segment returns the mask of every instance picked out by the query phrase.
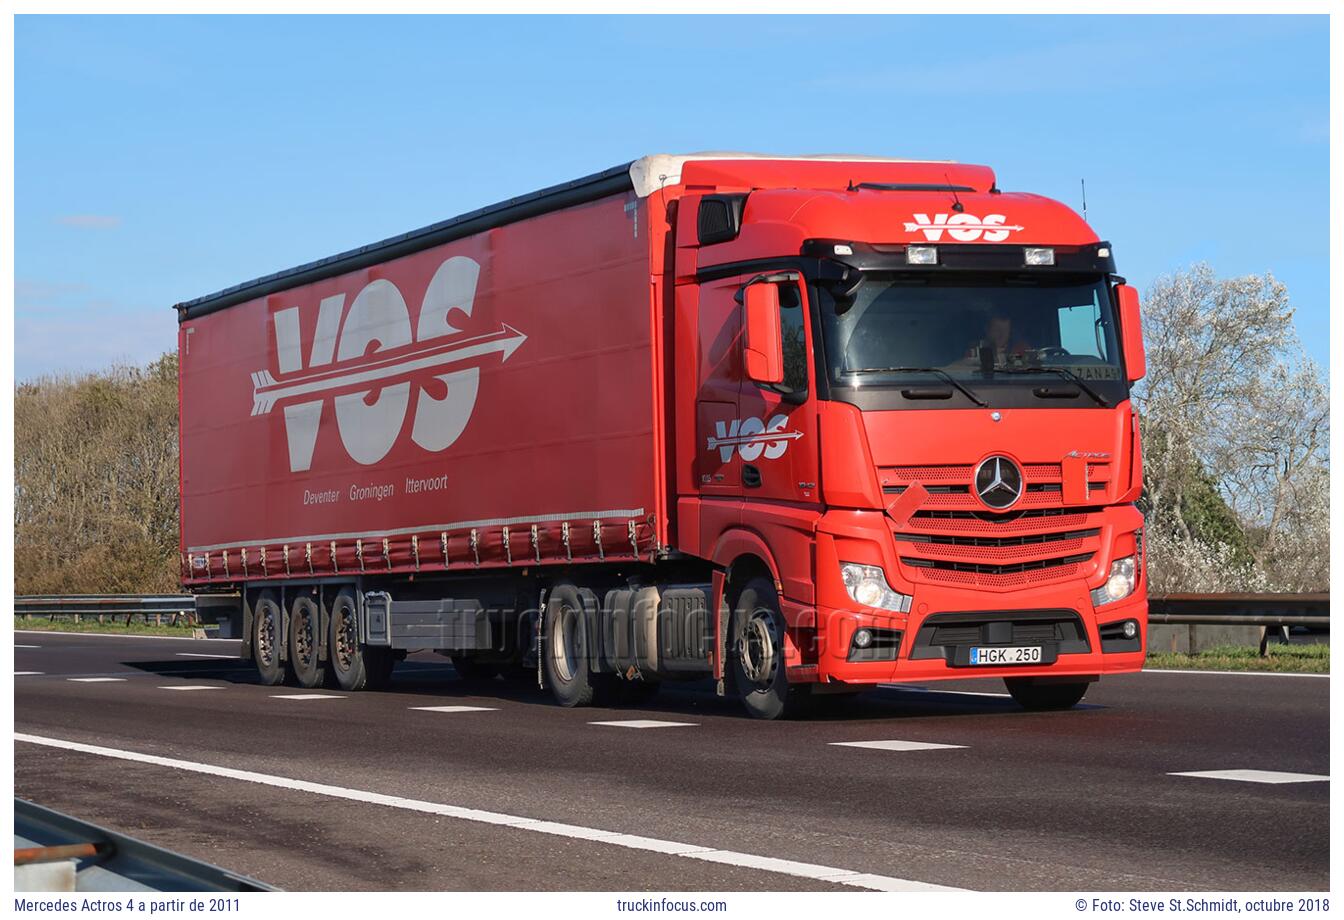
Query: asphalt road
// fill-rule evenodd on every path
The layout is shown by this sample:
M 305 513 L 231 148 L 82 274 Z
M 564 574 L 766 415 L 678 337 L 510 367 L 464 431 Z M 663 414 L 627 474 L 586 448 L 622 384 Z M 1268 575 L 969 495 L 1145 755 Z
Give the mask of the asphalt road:
M 1328 890 L 1328 780 L 1268 784 L 1172 774 L 1246 769 L 1328 776 L 1328 678 L 1155 672 L 1104 679 L 1073 712 L 1029 714 L 1020 710 L 990 681 L 877 690 L 834 714 L 801 722 L 757 723 L 703 685 L 672 688 L 643 706 L 565 710 L 534 689 L 459 681 L 447 660 L 422 652 L 400 665 L 390 691 L 345 694 L 259 686 L 248 664 L 226 657 L 237 653 L 237 642 L 16 632 L 15 732 L 105 750 L 97 752 L 16 741 L 15 794 L 286 889 L 333 890 L 855 890 L 869 873 L 883 878 L 983 890 Z M 668 842 L 667 850 L 588 839 L 605 831 Z M 946 747 L 891 751 L 836 742 L 910 741 Z M 645 729 L 591 723 L 642 719 L 683 724 Z M 831 867 L 835 873 L 789 870 L 796 863 Z M 426 706 L 481 706 L 471 711 L 423 711 Z M 559 823 L 515 827 L 526 818 Z M 149 754 L 173 763 L 127 760 Z

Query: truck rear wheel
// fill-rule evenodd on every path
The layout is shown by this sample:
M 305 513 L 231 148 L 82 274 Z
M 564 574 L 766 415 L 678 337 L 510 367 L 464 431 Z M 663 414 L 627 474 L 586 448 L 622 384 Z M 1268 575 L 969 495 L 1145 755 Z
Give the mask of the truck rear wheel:
M 328 667 L 337 686 L 342 690 L 351 691 L 380 688 L 388 683 L 395 661 L 391 649 L 369 647 L 362 645 L 359 639 L 358 607 L 355 595 L 350 588 L 339 591 L 333 602 L 330 616 L 328 650 Z
M 566 707 L 590 706 L 593 702 L 595 690 L 588 666 L 586 618 L 582 601 L 574 585 L 561 585 L 553 589 L 547 603 L 544 621 L 543 665 L 546 682 L 557 702 Z
M 728 637 L 729 649 L 729 673 L 739 698 L 753 718 L 771 719 L 802 714 L 808 688 L 788 686 L 785 656 L 785 627 L 774 585 L 769 579 L 758 577 L 748 581 L 736 598 Z
M 1037 683 L 1028 678 L 1006 678 L 1005 682 L 1007 689 L 1014 700 L 1025 709 L 1035 711 L 1061 710 L 1071 708 L 1081 701 L 1090 686 L 1088 681 L 1061 683 Z
M 315 688 L 324 684 L 325 674 L 318 654 L 320 631 L 320 613 L 317 605 L 311 597 L 302 595 L 295 598 L 290 608 L 289 635 L 289 661 L 298 683 L 304 688 Z
M 286 676 L 286 667 L 281 655 L 284 632 L 282 611 L 272 590 L 267 589 L 259 593 L 254 606 L 252 644 L 253 656 L 261 682 L 265 685 L 274 686 L 282 684 Z

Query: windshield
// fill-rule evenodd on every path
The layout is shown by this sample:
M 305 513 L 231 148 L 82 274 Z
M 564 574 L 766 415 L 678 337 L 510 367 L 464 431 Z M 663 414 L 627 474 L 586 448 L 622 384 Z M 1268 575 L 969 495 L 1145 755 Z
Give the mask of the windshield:
M 887 389 L 907 399 L 955 399 L 959 404 L 1037 406 L 1043 398 L 1063 403 L 1112 405 L 1127 395 L 1109 292 L 1105 279 L 960 276 L 936 277 L 872 273 L 847 300 L 822 289 L 818 291 L 828 382 L 833 390 Z M 852 393 L 835 395 L 853 402 Z

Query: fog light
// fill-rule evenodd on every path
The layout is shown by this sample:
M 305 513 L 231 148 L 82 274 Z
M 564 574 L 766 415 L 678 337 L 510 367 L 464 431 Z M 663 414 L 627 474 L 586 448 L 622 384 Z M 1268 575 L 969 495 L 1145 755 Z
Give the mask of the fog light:
M 1028 266 L 1051 266 L 1055 264 L 1055 250 L 1052 248 L 1025 248 L 1025 261 Z
M 853 251 L 852 246 L 845 244 L 835 244 L 833 248 L 834 254 L 838 256 L 848 256 L 853 255 Z
M 865 628 L 857 631 L 853 637 L 853 645 L 858 648 L 866 648 L 870 646 L 873 640 L 873 636 L 870 630 Z
M 1134 639 L 1137 635 L 1138 630 L 1136 621 L 1131 620 L 1123 622 L 1122 630 L 1123 634 L 1126 639 Z
M 932 265 L 937 264 L 937 248 L 929 246 L 909 246 L 906 251 L 907 263 L 913 265 Z

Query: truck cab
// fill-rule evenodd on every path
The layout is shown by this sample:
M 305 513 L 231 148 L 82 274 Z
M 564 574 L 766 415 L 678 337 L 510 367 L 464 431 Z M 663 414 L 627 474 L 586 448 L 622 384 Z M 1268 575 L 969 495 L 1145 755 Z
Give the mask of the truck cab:
M 1141 668 L 1146 627 L 1139 433 L 1129 388 L 1145 374 L 1137 295 L 1116 273 L 1113 248 L 1068 207 L 1036 195 L 1001 192 L 985 166 L 852 161 L 796 163 L 778 187 L 733 188 L 727 175 L 707 194 L 682 196 L 676 212 L 676 349 L 697 359 L 677 406 L 679 428 L 696 434 L 680 441 L 680 547 L 698 556 L 762 566 L 753 597 L 774 593 L 748 613 L 729 590 L 728 673 L 757 715 L 784 711 L 791 691 L 775 686 L 777 673 L 816 692 L 842 692 L 877 683 L 980 677 L 1003 677 L 1014 696 L 1034 709 L 1071 706 L 1101 674 Z

